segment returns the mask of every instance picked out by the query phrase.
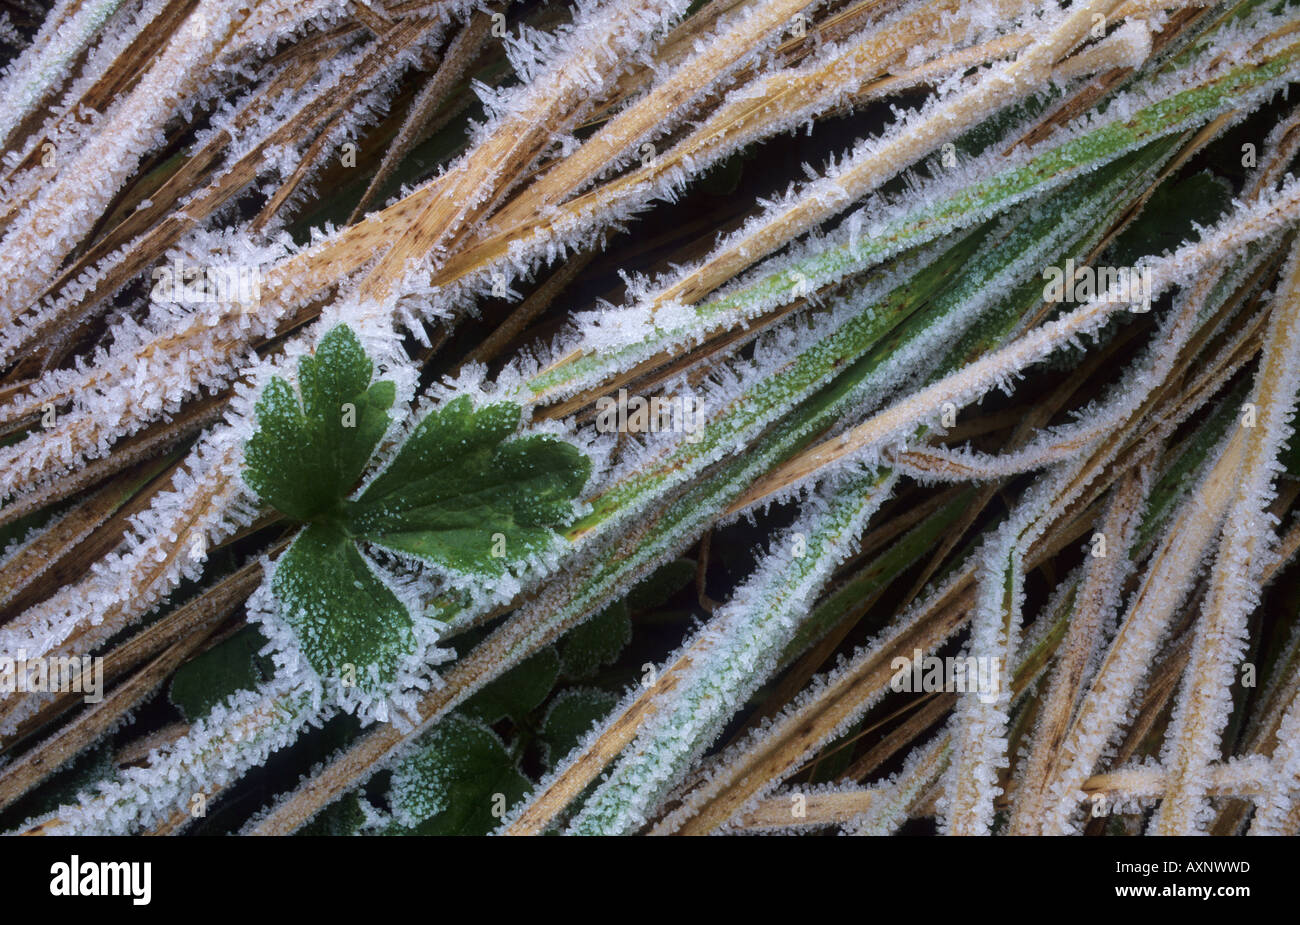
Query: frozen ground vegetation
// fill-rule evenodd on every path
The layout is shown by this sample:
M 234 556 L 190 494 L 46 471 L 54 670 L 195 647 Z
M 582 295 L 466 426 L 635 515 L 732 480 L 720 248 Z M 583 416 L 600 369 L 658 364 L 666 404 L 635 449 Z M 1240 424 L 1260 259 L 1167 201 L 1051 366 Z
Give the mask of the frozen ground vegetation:
M 1296 834 L 1300 825 L 1300 454 L 1292 426 L 1300 383 L 1300 111 L 1287 97 L 1300 77 L 1300 1 L 1180 0 L 8 0 L 0 30 L 0 829 L 22 833 L 467 834 Z

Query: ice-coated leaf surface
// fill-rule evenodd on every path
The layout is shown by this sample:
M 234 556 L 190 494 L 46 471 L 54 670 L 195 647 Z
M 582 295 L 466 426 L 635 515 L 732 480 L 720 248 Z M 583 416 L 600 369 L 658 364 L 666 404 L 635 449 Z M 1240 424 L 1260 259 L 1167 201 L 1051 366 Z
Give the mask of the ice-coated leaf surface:
M 512 403 L 495 403 L 476 409 L 468 396 L 461 396 L 429 415 L 414 429 L 391 464 L 369 485 L 358 501 L 348 506 L 348 516 L 355 536 L 391 550 L 419 557 L 459 574 L 500 575 L 509 563 L 543 551 L 554 541 L 554 527 L 571 518 L 571 503 L 590 475 L 590 462 L 576 447 L 545 434 L 508 439 L 519 428 L 520 407 Z
M 340 325 L 323 336 L 315 356 L 301 357 L 298 376 L 301 402 L 285 379 L 275 377 L 268 383 L 257 404 L 258 429 L 246 443 L 246 480 L 263 500 L 295 520 L 306 521 L 331 512 L 360 477 L 374 449 L 388 427 L 395 394 L 393 382 L 382 380 L 371 385 L 373 366 L 354 332 Z
M 390 690 L 419 645 L 411 596 L 398 590 L 400 581 L 376 568 L 367 544 L 421 559 L 455 575 L 491 579 L 556 543 L 555 528 L 572 518 L 572 501 L 588 480 L 592 464 L 578 448 L 551 435 L 514 436 L 520 428 L 521 407 L 507 401 L 478 407 L 465 394 L 429 412 L 414 425 L 387 464 L 356 499 L 349 499 L 389 427 L 396 388 L 391 380 L 372 381 L 375 365 L 350 327 L 338 325 L 323 336 L 314 356 L 303 356 L 298 365 L 298 393 L 281 377 L 271 377 L 256 405 L 258 427 L 246 444 L 247 480 L 263 501 L 306 526 L 276 563 L 271 584 L 281 621 L 315 674 L 374 695 Z
M 560 648 L 561 662 L 566 675 L 577 678 L 585 677 L 594 673 L 602 666 L 614 662 L 631 639 L 632 627 L 627 604 L 623 602 L 617 602 L 589 620 L 581 624 L 568 634 Z
M 395 769 L 389 798 L 398 822 L 389 830 L 394 834 L 441 835 L 482 835 L 496 826 L 500 812 L 518 800 L 527 790 L 530 782 L 517 769 L 501 741 L 491 729 L 470 719 L 452 715 L 433 729 L 415 752 Z
M 270 676 L 268 661 L 257 654 L 267 641 L 252 627 L 246 627 L 188 662 L 177 671 L 171 683 L 169 694 L 171 700 L 181 711 L 187 721 L 192 722 L 205 715 L 218 703 L 237 691 L 251 689 Z
M 548 647 L 525 661 L 490 684 L 468 701 L 464 708 L 464 713 L 478 718 L 492 725 L 508 716 L 516 720 L 524 718 L 542 702 L 554 685 L 560 671 L 560 661 L 553 647 Z
M 415 649 L 411 615 L 393 591 L 375 573 L 367 559 L 341 527 L 329 524 L 312 524 L 301 533 L 277 564 L 272 586 L 280 605 L 280 616 L 294 629 L 300 648 L 316 672 L 323 677 L 334 677 L 367 690 L 393 681 L 400 659 Z

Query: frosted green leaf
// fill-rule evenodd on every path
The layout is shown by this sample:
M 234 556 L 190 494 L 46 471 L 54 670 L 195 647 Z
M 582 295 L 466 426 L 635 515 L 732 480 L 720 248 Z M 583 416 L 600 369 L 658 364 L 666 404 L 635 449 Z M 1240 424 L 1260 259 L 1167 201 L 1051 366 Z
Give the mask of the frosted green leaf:
M 422 740 L 417 750 L 395 768 L 389 797 L 395 816 L 404 822 L 390 827 L 387 834 L 450 835 L 482 835 L 496 827 L 500 814 L 521 798 L 531 785 L 517 769 L 501 741 L 493 731 L 480 723 L 452 714 L 442 721 Z
M 462 574 L 494 576 L 503 574 L 508 564 L 548 549 L 555 539 L 554 527 L 566 523 L 572 515 L 572 499 L 580 492 L 590 474 L 590 461 L 576 447 L 548 435 L 533 435 L 507 440 L 518 428 L 521 408 L 512 402 L 494 403 L 475 409 L 468 396 L 461 396 L 422 419 L 390 464 L 347 509 L 352 531 L 356 537 L 397 552 L 410 554 Z
M 247 481 L 267 504 L 308 525 L 277 563 L 272 581 L 281 621 L 291 629 L 301 653 L 318 675 L 375 695 L 390 690 L 403 662 L 416 652 L 415 622 L 407 606 L 373 568 L 361 544 L 368 543 L 429 561 L 453 572 L 481 577 L 497 577 L 513 564 L 548 549 L 557 539 L 554 527 L 571 519 L 573 500 L 590 477 L 590 461 L 578 448 L 548 435 L 517 436 L 522 408 L 510 402 L 477 407 L 464 395 L 420 419 L 391 460 L 356 501 L 348 500 L 389 426 L 395 391 L 392 381 L 372 382 L 373 364 L 352 329 L 339 325 L 325 334 L 315 354 L 299 362 L 299 397 L 284 379 L 272 378 L 257 401 L 258 429 L 246 443 Z M 529 710 L 544 697 L 554 680 L 553 674 Z
M 373 366 L 355 334 L 345 326 L 336 326 L 323 337 L 314 356 L 303 356 L 299 362 L 300 401 L 286 381 L 276 376 L 266 386 L 256 405 L 258 429 L 246 443 L 246 480 L 263 501 L 296 520 L 306 521 L 333 510 L 359 479 L 373 451 L 390 424 L 388 410 L 394 402 L 395 388 L 391 381 L 371 382 Z
M 236 633 L 190 661 L 178 669 L 171 683 L 169 697 L 182 713 L 186 720 L 192 723 L 204 716 L 216 705 L 237 691 L 254 688 L 272 674 L 266 660 L 257 654 L 265 645 L 267 640 L 251 625 Z
M 554 686 L 560 670 L 560 661 L 553 647 L 548 647 L 520 664 L 488 685 L 465 704 L 464 712 L 489 724 L 493 724 L 508 716 L 518 722 L 539 706 Z
M 415 650 L 414 624 L 407 608 L 377 575 L 343 528 L 333 524 L 312 524 L 301 533 L 277 563 L 271 586 L 280 604 L 280 617 L 293 629 L 301 651 L 316 672 L 371 692 L 392 682 L 401 659 Z
M 632 627 L 626 603 L 617 602 L 575 628 L 563 640 L 560 651 L 561 661 L 565 674 L 576 679 L 594 674 L 601 666 L 614 662 L 631 639 Z
M 618 697 L 610 692 L 594 688 L 576 688 L 564 691 L 555 697 L 547 712 L 541 728 L 541 737 L 543 744 L 543 761 L 549 769 L 565 757 L 583 738 L 592 728 L 595 723 L 609 714 L 618 702 Z

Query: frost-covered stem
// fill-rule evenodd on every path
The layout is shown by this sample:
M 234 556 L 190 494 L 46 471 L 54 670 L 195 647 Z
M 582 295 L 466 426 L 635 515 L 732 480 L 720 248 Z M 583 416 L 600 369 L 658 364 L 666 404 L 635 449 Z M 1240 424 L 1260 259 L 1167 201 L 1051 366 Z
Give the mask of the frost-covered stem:
M 750 735 L 749 741 L 727 752 L 720 763 L 708 767 L 710 777 L 703 787 L 706 791 L 716 777 L 724 778 L 714 798 L 728 799 L 731 805 L 741 805 L 748 795 L 750 803 L 763 790 L 764 778 L 736 770 L 756 748 L 780 747 L 781 739 L 786 738 L 792 751 L 784 768 L 792 769 L 831 737 L 816 714 L 806 710 L 831 696 L 836 696 L 841 683 L 855 668 L 849 664 L 843 676 L 813 687 L 802 699 L 805 709 L 794 703 L 776 718 L 776 724 L 761 733 Z M 872 825 L 886 826 L 902 819 L 897 813 L 904 813 L 931 787 L 927 784 L 947 768 L 953 740 L 946 732 L 940 741 L 932 741 L 942 753 L 924 758 L 917 751 L 910 757 L 899 777 L 872 790 L 881 802 L 871 804 L 878 813 Z M 975 577 L 975 564 L 973 559 L 940 591 L 918 609 L 922 619 L 929 608 L 953 605 L 964 611 L 973 602 L 969 588 Z M 698 790 L 686 795 L 686 806 L 659 824 L 658 833 L 677 830 L 698 834 L 716 827 L 705 824 L 693 829 L 689 818 L 701 808 Z M 842 715 L 832 731 L 845 729 L 849 721 L 879 697 L 874 687 L 858 686 L 857 695 L 867 697 L 846 719 Z M 1009 690 L 1017 697 L 1028 688 L 1022 673 L 1031 662 L 1022 648 Z M 876 648 L 872 647 L 855 657 L 854 663 L 875 657 Z M 893 650 L 906 652 L 909 657 L 914 653 L 899 645 Z M 737 796 L 730 791 L 744 786 L 744 794 Z M 724 810 L 715 813 L 714 818 L 724 818 Z
M 1078 477 L 1088 466 L 1083 462 L 1058 468 L 1033 484 L 979 553 L 976 596 L 968 654 L 982 662 L 978 672 L 981 685 L 975 697 L 969 691 L 958 701 L 953 728 L 953 759 L 944 777 L 944 795 L 939 804 L 945 833 L 956 835 L 989 834 L 994 820 L 994 805 L 1001 792 L 999 768 L 1009 766 L 1007 731 L 1012 694 L 1011 674 L 1020 646 L 1025 569 L 1031 547 L 1062 508 L 1072 502 L 1087 484 Z
M 627 57 L 637 53 L 654 34 L 684 13 L 688 4 L 682 0 L 615 0 L 608 5 L 583 11 L 568 42 L 568 51 L 528 84 L 514 104 L 519 107 L 494 124 L 492 130 L 444 177 L 442 194 L 432 199 L 364 279 L 357 296 L 363 301 L 386 302 L 392 297 L 412 266 L 446 248 L 498 203 L 503 194 L 502 183 L 531 164 L 556 132 L 567 131 L 612 82 Z
M 643 723 L 658 707 L 664 697 L 675 687 L 690 665 L 690 651 L 682 654 L 655 678 L 654 682 L 630 703 L 616 709 L 613 715 L 605 720 L 601 729 L 566 757 L 553 774 L 543 780 L 499 830 L 500 835 L 537 835 L 542 833 L 558 815 L 584 791 L 636 736 Z
M 946 833 L 956 835 L 989 834 L 993 822 L 994 802 L 1000 792 L 998 768 L 1007 766 L 1007 717 L 1011 694 L 1001 675 L 1011 663 L 1007 655 L 1014 650 L 1020 624 L 1024 574 L 1023 555 L 1019 540 L 1027 517 L 1036 517 L 1037 511 L 1025 511 L 1022 505 L 987 543 L 983 552 L 968 650 L 971 656 L 991 666 L 992 689 L 959 698 L 954 721 L 954 758 L 945 776 L 945 794 L 941 808 Z
M 1066 461 L 1087 450 L 1113 422 L 1108 421 L 1103 425 L 1091 425 L 1086 431 L 1059 438 L 1037 441 L 1032 446 L 1000 455 L 988 455 L 937 446 L 916 447 L 882 454 L 887 461 L 905 474 L 923 481 L 946 481 L 959 482 L 1001 479 Z
M 75 546 L 114 513 L 125 499 L 121 481 L 115 480 L 66 512 L 55 517 L 49 522 L 9 548 L 0 558 L 0 606 L 6 605 L 46 571 L 57 558 L 60 551 Z
M 258 48 L 271 48 L 286 35 L 300 33 L 304 24 L 317 17 L 323 16 L 330 20 L 344 19 L 345 27 L 352 32 L 363 27 L 359 20 L 347 21 L 356 14 L 350 9 L 353 0 L 258 0 L 252 13 L 232 38 L 230 49 L 224 57 L 235 60 Z M 452 2 L 463 3 L 465 0 L 431 0 L 430 7 L 450 6 Z M 426 10 L 418 7 L 410 11 L 410 15 L 420 15 Z
M 1152 396 L 1168 386 L 1171 375 L 1201 323 L 1200 315 L 1211 301 L 1218 305 L 1226 290 L 1240 283 L 1242 277 L 1258 264 L 1257 257 L 1248 257 L 1225 274 L 1220 266 L 1211 266 L 1177 298 L 1173 312 L 1160 325 L 1145 356 L 1125 375 L 1125 386 L 1114 390 L 1113 396 L 1073 424 L 1046 430 L 1023 448 L 995 456 L 941 447 L 917 447 L 882 454 L 905 472 L 928 479 L 941 480 L 999 479 L 1071 459 L 1103 438 L 1122 429 L 1149 406 Z M 1227 373 L 1215 374 L 1221 365 L 1213 361 L 1203 372 L 1211 374 L 1208 382 L 1199 383 L 1196 391 L 1210 395 L 1226 380 Z M 1163 414 L 1147 423 L 1152 427 L 1162 424 Z M 1219 356 L 1232 356 L 1236 343 Z M 1175 416 L 1186 413 L 1176 409 Z
M 1152 48 L 1151 33 L 1144 23 L 1137 21 L 1130 21 L 1096 45 L 1086 48 L 1064 60 L 1054 68 L 1053 75 L 1056 80 L 1064 81 L 1110 69 L 1136 66 L 1150 55 Z M 1121 8 L 1116 15 L 1124 14 Z
M 814 501 L 809 512 L 778 540 L 754 573 L 696 639 L 682 649 L 693 653 L 688 666 L 614 769 L 580 811 L 569 832 L 579 834 L 625 834 L 644 825 L 647 814 L 721 730 L 729 718 L 777 666 L 781 655 L 816 594 L 835 568 L 849 553 L 869 517 L 891 493 L 897 477 L 889 473 L 846 480 L 823 500 Z
M 364 213 L 366 207 L 391 176 L 401 162 L 415 145 L 435 111 L 444 101 L 481 49 L 493 21 L 483 11 L 474 14 L 449 45 L 435 72 L 411 103 L 410 111 L 397 136 L 385 151 L 384 157 L 349 219 L 349 224 L 355 223 Z
M 868 811 L 879 799 L 882 791 L 872 788 L 848 787 L 837 789 L 810 789 L 791 787 L 760 801 L 752 810 L 741 815 L 734 826 L 737 831 L 761 832 L 784 832 L 825 827 L 850 820 Z
M 368 87 L 386 62 L 378 43 L 363 52 L 335 65 L 340 68 L 334 79 L 321 82 L 293 112 L 272 125 L 271 114 L 284 94 L 297 94 L 314 69 L 314 62 L 295 62 L 258 87 L 225 128 L 216 129 L 150 201 L 69 262 L 45 288 L 32 315 L 0 336 L 0 357 L 22 356 L 61 336 L 104 304 L 112 293 L 178 242 L 265 170 L 265 156 L 277 146 L 294 149 L 331 110 L 344 105 L 349 96 L 338 92 L 339 75 L 353 78 Z M 128 351 L 116 342 L 108 355 L 63 389 L 53 389 L 47 400 L 58 405 L 91 389 L 103 389 L 122 375 L 117 361 Z M 170 328 L 148 345 L 135 345 L 133 361 L 167 347 Z M 3 409 L 3 420 L 8 421 L 36 407 L 19 399 Z M 198 348 L 199 353 L 230 354 L 238 350 L 245 337 L 236 337 L 219 343 L 223 350 Z M 242 155 L 232 162 L 219 162 L 237 137 Z M 187 189 L 189 183 L 200 183 L 211 178 L 196 190 Z M 183 201 L 183 210 L 173 210 Z
M 87 47 L 93 35 L 120 7 L 124 0 L 66 0 L 48 13 L 45 23 L 33 43 L 9 71 L 0 85 L 0 97 L 6 101 L 0 109 L 0 143 L 4 143 L 19 122 L 29 114 L 40 101 L 54 89 L 66 74 L 74 57 Z
M 948 770 L 952 754 L 952 737 L 950 733 L 943 733 L 909 756 L 896 778 L 870 791 L 876 797 L 862 811 L 851 818 L 844 827 L 845 834 L 860 836 L 888 835 L 893 833 L 906 819 L 918 800 L 938 782 Z
M 1116 312 L 1129 308 L 1134 300 L 1114 287 L 1101 297 L 1030 332 L 1014 342 L 902 400 L 854 428 L 800 453 L 755 485 L 741 502 L 749 505 L 855 457 L 863 457 L 906 439 L 917 426 L 937 420 L 945 401 L 963 407 L 1065 345 L 1078 344 L 1079 338 L 1098 330 Z M 1262 197 L 1259 206 L 1241 208 L 1197 243 L 1185 245 L 1169 256 L 1152 259 L 1149 264 L 1154 282 L 1152 297 L 1172 285 L 1183 283 L 1203 267 L 1219 262 L 1223 253 L 1233 253 L 1293 222 L 1300 213 L 1300 182 L 1290 181 L 1279 195 Z
M 1300 804 L 1300 692 L 1291 699 L 1275 734 L 1277 746 L 1273 749 L 1271 763 L 1273 773 L 1268 785 L 1256 801 L 1256 812 L 1249 831 L 1250 835 L 1271 835 L 1294 834 L 1297 808 Z
M 1088 797 L 1098 794 L 1110 797 L 1112 803 L 1132 799 L 1168 798 L 1170 779 L 1168 771 L 1161 766 L 1139 766 L 1111 771 L 1091 776 L 1081 788 Z M 1274 786 L 1273 768 L 1268 759 L 1255 755 L 1212 764 L 1204 769 L 1207 795 L 1245 797 L 1266 793 Z
M 267 200 L 248 227 L 255 237 L 265 236 L 267 229 L 283 222 L 284 206 L 294 199 L 304 182 L 321 167 L 323 151 L 339 142 L 346 128 L 358 119 L 353 107 L 364 111 L 366 107 L 364 94 L 372 90 L 377 79 L 384 79 L 391 91 L 395 76 L 406 64 L 407 57 L 422 46 L 430 47 L 440 41 L 444 31 L 442 22 L 436 18 L 416 18 L 384 29 L 377 40 L 362 54 L 358 65 L 345 84 L 341 81 L 328 89 L 322 86 L 320 96 L 329 101 L 325 106 L 305 107 L 303 122 L 308 122 L 316 136 L 301 154 L 296 167 Z M 282 143 L 297 145 L 302 131 L 294 131 L 291 124 L 279 126 L 274 134 Z M 401 141 L 400 137 L 388 150 L 390 156 Z M 452 76 L 444 76 L 443 81 L 450 84 Z M 246 156 L 243 162 L 258 161 Z
M 147 765 L 123 769 L 110 781 L 96 785 L 76 806 L 64 806 L 54 813 L 28 822 L 30 834 L 124 834 L 165 821 L 194 809 L 191 801 L 200 793 L 207 799 L 254 767 L 263 764 L 272 753 L 295 740 L 303 726 L 321 721 L 319 692 L 278 681 L 261 690 L 239 692 L 194 724 L 184 737 L 151 753 Z
M 136 169 L 142 156 L 154 145 L 165 123 L 172 117 L 183 100 L 195 90 L 228 37 L 249 13 L 239 0 L 202 0 L 156 61 L 113 114 L 112 131 L 102 131 L 69 162 L 60 166 L 58 177 L 44 188 L 36 201 L 17 217 L 0 242 L 0 326 L 7 326 L 23 310 L 70 251 L 98 221 L 117 190 Z
M 1040 710 L 1031 748 L 1016 794 L 1008 834 L 1035 835 L 1045 794 L 1089 662 L 1100 642 L 1102 627 L 1119 606 L 1123 580 L 1129 570 L 1129 551 L 1150 486 L 1150 468 L 1144 466 L 1124 474 L 1107 507 L 1099 532 L 1107 542 L 1106 555 L 1089 557 L 1085 563 L 1083 577 L 1065 639 L 1058 650 L 1055 670 Z
M 238 474 L 238 441 L 230 440 L 202 444 L 188 465 L 174 477 L 171 491 L 162 492 L 149 513 L 135 523 L 126 548 L 94 564 L 86 577 L 65 587 L 0 629 L 0 651 L 26 650 L 30 655 L 90 652 L 99 644 L 141 617 L 185 577 L 195 577 L 210 544 L 233 532 L 240 523 L 250 522 L 255 511 Z M 16 722 L 38 706 L 41 698 L 11 694 L 1 700 L 0 730 L 10 731 Z M 152 512 L 162 507 L 168 509 L 165 520 Z
M 566 157 L 491 220 L 494 226 L 505 227 L 557 203 L 578 190 L 624 157 L 642 141 L 652 138 L 664 123 L 715 88 L 743 62 L 752 58 L 756 50 L 767 38 L 788 26 L 796 14 L 820 0 L 761 0 L 757 4 L 744 7 L 741 14 L 729 22 L 663 80 L 652 87 L 646 95 L 616 115 L 576 151 Z
M 209 633 L 195 632 L 174 643 L 144 668 L 116 687 L 101 701 L 82 712 L 73 720 L 0 772 L 0 808 L 6 808 L 22 795 L 45 780 L 87 747 L 112 731 L 126 715 L 149 696 L 207 640 Z
M 1066 834 L 1077 809 L 1083 781 L 1090 776 L 1127 713 L 1129 703 L 1152 661 L 1170 622 L 1192 584 L 1226 510 L 1232 490 L 1232 479 L 1244 454 L 1244 440 L 1239 429 L 1226 444 L 1200 486 L 1181 506 L 1153 557 L 1106 656 L 1082 700 L 1060 752 L 1059 769 L 1050 786 L 1041 817 L 1043 834 Z
M 1053 66 L 1087 35 L 1095 14 L 1106 15 L 1118 4 L 1118 0 L 1088 0 L 1073 8 L 1049 35 L 1029 47 L 1011 64 L 994 66 L 971 87 L 936 105 L 922 120 L 906 122 L 906 130 L 895 133 L 873 149 L 869 156 L 837 175 L 838 197 L 817 195 L 802 198 L 707 259 L 691 276 L 662 291 L 661 302 L 695 303 L 753 263 L 770 254 L 806 230 L 822 222 L 942 144 L 958 137 L 963 131 L 987 118 L 987 113 L 995 111 L 1040 87 L 1050 77 Z
M 1154 827 L 1159 834 L 1193 834 L 1203 830 L 1212 813 L 1205 799 L 1204 768 L 1218 756 L 1221 736 L 1230 716 L 1236 667 L 1244 651 L 1248 634 L 1247 619 L 1260 600 L 1258 580 L 1261 564 L 1276 541 L 1269 505 L 1274 495 L 1273 480 L 1282 467 L 1277 460 L 1290 434 L 1300 376 L 1300 244 L 1293 249 L 1279 292 L 1270 308 L 1270 329 L 1252 399 L 1258 415 L 1254 427 L 1242 428 L 1246 444 L 1239 470 L 1235 474 L 1235 492 L 1224 521 L 1203 612 L 1197 624 L 1191 656 L 1166 742 L 1163 763 L 1171 772 L 1172 787 L 1155 816 Z

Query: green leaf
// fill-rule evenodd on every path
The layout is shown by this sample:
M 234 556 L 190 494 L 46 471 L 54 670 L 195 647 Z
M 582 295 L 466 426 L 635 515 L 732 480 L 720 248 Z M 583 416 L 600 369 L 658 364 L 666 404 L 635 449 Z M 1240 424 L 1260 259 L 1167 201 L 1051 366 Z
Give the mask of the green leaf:
M 560 660 L 553 647 L 547 647 L 494 681 L 467 701 L 463 709 L 467 714 L 478 718 L 490 725 L 508 716 L 518 722 L 539 706 L 555 684 L 560 670 Z
M 192 723 L 206 715 L 212 708 L 235 692 L 254 688 L 271 674 L 267 660 L 257 654 L 267 643 L 255 626 L 245 628 L 198 656 L 177 670 L 170 687 L 169 696 L 188 722 Z
M 331 524 L 311 524 L 298 536 L 277 563 L 271 586 L 280 605 L 280 616 L 293 629 L 304 656 L 319 675 L 343 680 L 370 692 L 392 683 L 401 660 L 415 650 L 416 642 L 409 610 L 379 577 L 343 529 Z
M 497 826 L 500 817 L 493 810 L 507 808 L 520 800 L 531 787 L 531 782 L 518 771 L 501 741 L 493 731 L 480 723 L 454 714 L 446 717 L 423 738 L 416 752 L 399 764 L 393 772 L 390 800 L 395 816 L 412 824 L 397 823 L 388 830 L 388 834 L 449 835 L 483 835 Z
M 590 477 L 590 460 L 574 446 L 547 435 L 533 435 L 506 441 L 517 430 L 522 409 L 512 402 L 495 403 L 476 409 L 468 396 L 461 396 L 426 416 L 416 427 L 390 464 L 347 509 L 352 531 L 356 537 L 394 551 L 410 554 L 461 574 L 488 576 L 503 575 L 507 565 L 548 548 L 555 540 L 555 528 L 571 518 L 572 502 Z
M 345 836 L 355 834 L 366 820 L 366 815 L 361 803 L 361 798 L 354 792 L 346 795 L 325 809 L 294 835 L 301 836 Z
M 1232 205 L 1232 191 L 1224 181 L 1208 173 L 1198 173 L 1179 182 L 1161 184 L 1136 220 L 1116 240 L 1109 258 L 1115 266 L 1131 265 L 1143 256 L 1154 255 L 1178 248 L 1184 241 L 1195 237 L 1195 225 L 1210 226 Z
M 640 610 L 663 605 L 678 591 L 689 583 L 695 576 L 697 569 L 696 562 L 687 558 L 677 558 L 667 563 L 634 587 L 628 594 L 627 603 L 631 610 Z
M 0 816 L 0 827 L 10 831 L 24 821 L 56 810 L 61 806 L 78 803 L 79 794 L 92 792 L 98 784 L 112 782 L 118 774 L 118 767 L 114 759 L 117 751 L 113 742 L 113 736 L 109 737 L 64 763 L 51 777 L 7 807 Z
M 547 711 L 541 727 L 541 737 L 543 745 L 543 761 L 548 768 L 552 768 L 570 752 L 581 741 L 597 722 L 605 718 L 614 708 L 619 698 L 612 693 L 594 688 L 575 688 L 561 692 L 556 696 Z
M 585 677 L 594 673 L 602 666 L 614 662 L 632 637 L 632 628 L 627 603 L 616 602 L 595 616 L 574 628 L 564 639 L 560 653 L 564 673 L 570 677 Z
M 371 384 L 373 366 L 353 331 L 341 324 L 324 335 L 314 356 L 303 356 L 298 363 L 301 404 L 288 382 L 276 376 L 266 385 L 257 403 L 258 429 L 246 443 L 246 480 L 263 501 L 296 520 L 305 521 L 333 512 L 362 474 L 373 451 L 390 424 L 388 410 L 395 401 L 395 385 L 387 380 Z
M 590 477 L 591 461 L 576 447 L 548 435 L 518 436 L 522 407 L 508 401 L 475 408 L 469 396 L 461 396 L 422 418 L 357 501 L 347 500 L 388 428 L 396 389 L 390 381 L 371 382 L 373 365 L 354 332 L 342 325 L 325 334 L 315 354 L 299 360 L 299 397 L 284 379 L 273 378 L 257 402 L 258 429 L 246 443 L 247 480 L 263 500 L 307 526 L 278 561 L 271 583 L 282 623 L 291 630 L 305 659 L 318 674 L 373 695 L 389 693 L 402 665 L 417 651 L 414 617 L 373 566 L 360 544 L 366 543 L 423 559 L 454 573 L 489 579 L 557 542 L 555 526 L 572 518 L 572 502 Z

